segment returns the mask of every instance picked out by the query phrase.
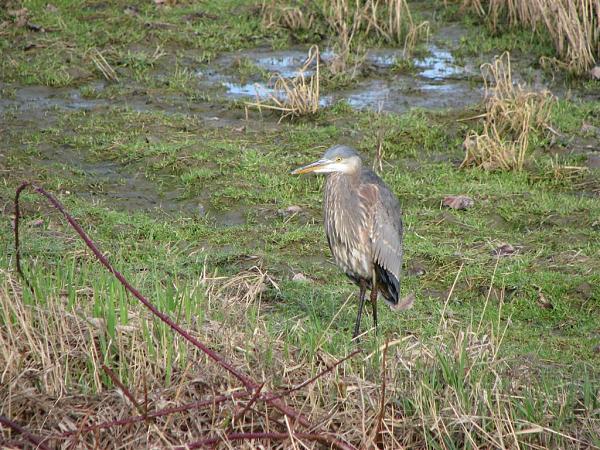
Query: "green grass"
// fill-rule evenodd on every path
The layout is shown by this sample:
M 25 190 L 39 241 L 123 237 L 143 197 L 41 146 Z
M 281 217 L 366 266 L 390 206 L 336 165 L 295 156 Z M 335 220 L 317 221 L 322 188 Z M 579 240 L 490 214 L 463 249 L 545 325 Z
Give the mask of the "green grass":
M 315 177 L 300 178 L 287 175 L 292 168 L 318 157 L 324 142 L 342 141 L 358 127 L 367 135 L 381 125 L 362 114 L 349 112 L 347 125 L 330 125 L 331 113 L 323 113 L 316 124 L 287 125 L 275 132 L 233 134 L 227 129 L 200 129 L 183 116 L 120 111 L 93 114 L 69 113 L 51 128 L 23 135 L 15 131 L 10 138 L 24 146 L 25 152 L 13 155 L 12 166 L 37 168 L 39 180 L 50 189 L 72 191 L 65 199 L 84 223 L 89 223 L 100 241 L 127 254 L 128 263 L 123 270 L 155 260 L 167 261 L 165 253 L 175 243 L 183 243 L 184 248 L 208 248 L 208 263 L 232 272 L 245 265 L 239 261 L 246 254 L 256 255 L 283 282 L 299 271 L 314 277 L 316 283 L 277 293 L 287 307 L 278 311 L 285 315 L 308 299 L 310 312 L 319 304 L 317 330 L 332 317 L 344 294 L 355 290 L 332 264 L 321 264 L 329 254 L 320 221 L 322 179 Z M 457 169 L 453 161 L 462 157 L 453 115 L 418 113 L 386 117 L 385 128 L 399 131 L 386 135 L 386 169 L 383 176 L 400 198 L 404 207 L 407 263 L 422 261 L 427 272 L 422 278 L 406 277 L 405 291 L 416 291 L 419 298 L 415 312 L 402 315 L 383 314 L 383 333 L 421 328 L 429 310 L 441 307 L 439 299 L 428 297 L 427 292 L 447 290 L 461 264 L 465 265 L 451 308 L 457 319 L 465 321 L 482 313 L 484 295 L 497 262 L 491 251 L 505 241 L 520 248 L 518 255 L 500 259 L 493 283 L 496 290 L 508 289 L 512 293 L 503 308 L 512 321 L 505 345 L 512 356 L 529 351 L 557 363 L 595 360 L 593 330 L 598 326 L 597 311 L 599 250 L 592 222 L 600 213 L 596 199 L 577 195 L 568 184 L 556 186 L 550 175 L 509 174 Z M 89 189 L 90 167 L 102 166 L 101 160 L 117 164 L 124 179 L 138 172 L 156 186 L 155 196 L 171 199 L 169 192 L 176 191 L 175 201 L 199 201 L 208 213 L 205 217 L 188 212 L 177 213 L 167 226 L 161 214 L 112 211 L 110 197 L 98 190 L 98 205 L 92 206 L 78 193 Z M 66 162 L 49 166 L 39 160 L 39 147 L 68 147 L 81 160 L 79 169 Z M 448 194 L 466 194 L 475 198 L 475 207 L 463 213 L 439 209 L 441 199 Z M 184 252 L 173 253 L 169 271 L 194 279 L 194 271 Z M 574 113 L 582 119 L 593 119 L 594 105 L 571 106 L 574 112 L 560 125 L 570 132 L 577 128 L 572 122 Z M 550 311 L 536 306 L 538 286 L 555 307 Z M 300 215 L 288 218 L 280 212 L 292 204 L 304 209 Z M 576 288 L 587 282 L 592 287 L 592 300 L 581 297 Z M 351 307 L 339 319 L 344 328 L 350 327 L 355 308 Z M 18 169 L 10 184 L 4 188 L 7 199 L 18 178 Z M 499 304 L 488 306 L 490 317 L 497 316 Z M 432 157 L 444 153 L 450 161 L 438 162 Z M 144 137 L 149 134 L 161 136 L 149 144 Z M 358 147 L 369 157 L 368 141 Z M 9 247 L 9 233 L 5 233 L 5 246 Z M 559 351 L 566 345 L 572 347 L 570 352 Z M 36 255 L 52 259 L 54 253 Z M 31 248 L 45 249 L 43 244 Z
M 582 123 L 600 127 L 598 102 L 560 100 L 553 111 L 552 125 L 561 135 L 553 142 L 541 141 L 525 171 L 516 174 L 459 169 L 464 137 L 478 111 L 412 111 L 399 115 L 355 111 L 342 101 L 310 118 L 276 125 L 274 115 L 244 122 L 238 104 L 215 100 L 211 92 L 198 91 L 193 68 L 208 63 L 220 52 L 263 44 L 286 47 L 289 35 L 262 29 L 252 2 L 184 3 L 172 8 L 158 8 L 152 3 L 55 2 L 58 12 L 46 11 L 46 2 L 23 2 L 32 14 L 30 20 L 49 29 L 44 35 L 11 28 L 7 39 L 0 41 L 2 80 L 35 85 L 78 86 L 68 68 L 81 67 L 96 81 L 101 77 L 84 52 L 98 47 L 126 83 L 108 85 L 102 92 L 87 84 L 79 86 L 82 98 L 115 100 L 180 94 L 185 100 L 180 112 L 136 111 L 121 103 L 82 111 L 51 109 L 41 116 L 9 110 L 4 114 L 0 147 L 0 208 L 6 212 L 0 222 L 1 325 L 21 323 L 11 306 L 25 304 L 33 325 L 50 330 L 45 338 L 75 345 L 76 350 L 55 367 L 35 360 L 33 366 L 50 368 L 55 384 L 33 377 L 38 394 L 49 386 L 97 396 L 114 387 L 98 366 L 99 360 L 114 368 L 125 383 L 138 386 L 143 372 L 161 386 L 194 386 L 197 361 L 202 361 L 206 385 L 230 386 L 222 375 L 214 375 L 200 357 L 146 312 L 91 256 L 55 212 L 31 192 L 23 195 L 23 254 L 26 271 L 38 295 L 15 287 L 13 237 L 9 218 L 15 189 L 23 179 L 34 180 L 57 195 L 123 274 L 161 309 L 244 367 L 275 385 L 291 386 L 306 378 L 290 377 L 280 368 L 297 364 L 313 376 L 325 361 L 341 358 L 357 346 L 349 341 L 356 313 L 356 289 L 332 262 L 321 222 L 322 177 L 291 177 L 290 170 L 313 160 L 334 143 L 352 143 L 371 163 L 379 139 L 385 153 L 383 177 L 403 204 L 405 229 L 405 274 L 401 292 L 417 294 L 414 309 L 397 314 L 380 305 L 380 334 L 368 333 L 361 342 L 363 354 L 317 388 L 319 409 L 346 399 L 368 417 L 376 416 L 349 386 L 354 378 L 368 384 L 368 396 L 375 405 L 381 376 L 382 345 L 392 341 L 389 358 L 390 419 L 397 416 L 405 447 L 458 448 L 499 445 L 487 439 L 499 430 L 510 436 L 507 422 L 511 420 L 522 442 L 562 449 L 574 443 L 552 432 L 531 431 L 534 424 L 575 436 L 599 446 L 592 429 L 598 418 L 598 377 L 600 313 L 600 245 L 597 219 L 600 215 L 598 170 L 557 179 L 551 164 L 582 165 L 591 131 L 581 132 Z M 476 204 L 465 212 L 440 208 L 443 197 L 458 194 L 470 195 Z M 251 79 L 261 70 L 242 58 L 232 70 Z M 26 52 L 9 46 L 21 38 L 48 46 Z M 222 127 L 186 111 L 195 108 L 226 119 Z M 59 337 L 72 321 L 83 324 L 80 339 Z M 516 254 L 498 259 L 492 251 L 505 242 L 519 249 Z M 21 350 L 32 361 L 43 355 L 24 346 Z M 526 34 L 509 45 L 527 50 Z M 291 280 L 297 272 L 309 277 L 309 283 Z M 14 98 L 17 92 L 6 86 L 2 97 Z M 509 43 L 495 40 L 485 44 L 493 49 Z M 422 276 L 409 275 L 415 266 L 425 269 Z M 372 324 L 369 313 L 363 320 L 363 331 Z M 136 15 L 122 13 L 129 5 L 137 8 Z M 540 305 L 539 291 L 553 308 Z M 301 207 L 296 215 L 285 211 L 291 206 Z M 443 420 L 448 430 L 436 428 Z
M 473 13 L 471 9 L 462 10 L 456 5 L 449 5 L 449 7 L 443 7 L 437 11 L 440 15 L 442 24 L 446 20 L 461 23 L 467 30 L 467 34 L 461 38 L 459 48 L 454 53 L 455 57 L 481 56 L 486 55 L 486 62 L 491 59 L 490 55 L 498 55 L 505 51 L 509 51 L 513 55 L 528 55 L 537 61 L 542 56 L 554 56 L 556 52 L 547 31 L 542 27 L 536 30 L 522 28 L 517 26 L 511 27 L 501 21 L 495 31 L 486 17 L 480 17 Z
M 29 21 L 44 28 L 47 32 L 35 34 L 25 28 L 9 27 L 9 36 L 1 41 L 0 48 L 5 56 L 0 64 L 0 72 L 4 81 L 18 81 L 28 84 L 39 84 L 51 86 L 65 86 L 75 81 L 69 72 L 80 67 L 98 76 L 97 68 L 86 53 L 93 48 L 102 51 L 108 62 L 119 72 L 123 71 L 128 77 L 144 81 L 143 75 L 150 66 L 165 64 L 184 49 L 198 49 L 188 55 L 199 63 L 209 61 L 222 52 L 269 43 L 274 45 L 285 36 L 271 30 L 263 30 L 260 26 L 260 16 L 255 13 L 254 2 L 248 1 L 215 2 L 201 5 L 190 4 L 164 8 L 158 7 L 153 3 L 116 1 L 104 4 L 85 0 L 72 1 L 62 0 L 53 3 L 57 10 L 53 12 L 46 8 L 47 2 L 34 0 L 20 2 L 29 12 Z M 16 41 L 38 46 L 26 52 L 10 44 Z M 155 61 L 151 57 L 157 47 L 163 49 L 164 56 Z M 0 18 L 12 21 L 6 10 L 1 12 Z

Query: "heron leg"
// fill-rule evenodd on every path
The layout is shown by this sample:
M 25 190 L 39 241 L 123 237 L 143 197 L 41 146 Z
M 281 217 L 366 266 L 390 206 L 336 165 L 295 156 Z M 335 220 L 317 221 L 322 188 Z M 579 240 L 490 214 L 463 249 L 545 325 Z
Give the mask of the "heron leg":
M 376 334 L 377 332 L 378 325 L 377 312 L 377 306 L 378 290 L 377 285 L 375 280 L 374 279 L 373 283 L 370 296 L 371 304 L 372 304 L 373 318 L 375 330 Z
M 359 335 L 362 312 L 364 306 L 366 290 L 367 287 L 365 279 L 361 279 L 359 284 L 360 288 L 359 295 L 359 305 L 357 318 L 353 335 L 353 340 Z

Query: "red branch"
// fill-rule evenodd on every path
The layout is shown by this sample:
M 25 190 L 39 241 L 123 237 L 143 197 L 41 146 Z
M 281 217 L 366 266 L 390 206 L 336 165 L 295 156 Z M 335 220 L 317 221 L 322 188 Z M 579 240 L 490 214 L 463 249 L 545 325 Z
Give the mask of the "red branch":
M 195 402 L 175 407 L 164 408 L 147 414 L 132 416 L 121 419 L 91 425 L 75 431 L 67 431 L 51 437 L 54 438 L 64 438 L 76 434 L 105 429 L 109 429 L 115 426 L 122 426 L 142 422 L 146 420 L 169 415 L 193 409 L 198 409 L 198 410 L 236 398 L 248 397 L 251 394 L 246 391 L 242 391 L 233 393 L 229 395 L 221 395 L 205 400 Z
M 270 400 L 280 398 L 301 389 L 306 386 L 314 382 L 318 379 L 322 377 L 326 374 L 332 371 L 333 369 L 352 357 L 361 352 L 361 349 L 356 349 L 345 357 L 337 361 L 333 364 L 320 372 L 311 378 L 292 388 L 286 390 L 267 399 Z
M 232 431 L 232 429 L 236 420 L 243 417 L 248 410 L 258 400 L 265 383 L 262 383 L 256 391 L 252 398 L 247 403 L 239 413 L 237 413 L 232 417 L 230 426 L 228 427 L 228 431 Z
M 83 240 L 88 247 L 94 254 L 103 266 L 118 279 L 120 283 L 148 309 L 177 333 L 208 356 L 240 381 L 248 391 L 252 392 L 257 390 L 259 386 L 252 378 L 236 369 L 219 354 L 205 345 L 176 323 L 167 315 L 160 311 L 135 288 L 127 281 L 123 275 L 114 268 L 83 229 L 56 198 L 42 188 L 30 182 L 23 182 L 17 189 L 15 195 L 15 223 L 14 227 L 16 262 L 16 267 L 19 274 L 24 278 L 20 262 L 19 233 L 19 220 L 20 216 L 19 201 L 20 195 L 25 188 L 30 187 L 36 192 L 44 196 L 65 218 Z M 264 400 L 305 428 L 312 428 L 311 424 L 303 414 L 290 407 L 277 396 L 270 397 L 265 396 Z M 318 440 L 341 449 L 350 449 L 354 447 L 329 436 L 320 436 Z M 145 420 L 146 416 L 141 416 L 141 420 Z M 317 436 L 308 433 L 307 436 Z
M 12 429 L 22 435 L 27 441 L 36 446 L 36 448 L 44 450 L 50 450 L 49 447 L 44 444 L 41 439 L 31 433 L 16 423 L 7 418 L 3 416 L 0 416 L 0 423 Z
M 111 379 L 115 385 L 117 385 L 132 404 L 141 414 L 144 414 L 144 411 L 128 388 L 124 385 L 113 371 L 109 367 L 102 363 L 102 368 L 105 372 Z
M 244 386 L 249 390 L 253 390 L 258 386 L 251 378 L 237 370 L 220 355 L 208 347 L 191 335 L 168 316 L 160 311 L 126 280 L 124 276 L 114 268 L 83 229 L 65 209 L 62 205 L 54 196 L 35 184 L 28 182 L 23 182 L 16 191 L 15 202 L 15 225 L 14 229 L 15 237 L 15 246 L 17 270 L 19 274 L 23 275 L 20 263 L 20 255 L 18 234 L 19 226 L 19 198 L 21 193 L 25 188 L 30 187 L 38 193 L 46 197 L 53 206 L 60 211 L 69 223 L 75 230 L 98 259 L 121 283 L 124 287 L 155 315 L 180 335 L 215 361 L 219 365 L 224 368 L 241 381 Z M 296 412 L 292 417 L 299 416 Z

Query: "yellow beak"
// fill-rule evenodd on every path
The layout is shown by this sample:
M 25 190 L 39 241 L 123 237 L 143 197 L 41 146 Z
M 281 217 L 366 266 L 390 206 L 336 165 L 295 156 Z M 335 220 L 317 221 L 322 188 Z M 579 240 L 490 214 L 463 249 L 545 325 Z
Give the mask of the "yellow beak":
M 331 163 L 331 161 L 326 159 L 322 159 L 320 160 L 312 163 L 294 170 L 290 173 L 293 175 L 304 174 L 314 172 L 314 171 Z

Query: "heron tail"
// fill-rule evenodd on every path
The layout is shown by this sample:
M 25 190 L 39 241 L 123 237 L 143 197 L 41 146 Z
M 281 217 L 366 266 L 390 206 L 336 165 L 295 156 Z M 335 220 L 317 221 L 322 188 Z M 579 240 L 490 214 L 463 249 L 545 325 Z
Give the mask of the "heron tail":
M 377 285 L 385 300 L 389 305 L 394 306 L 398 304 L 400 293 L 400 280 L 395 275 L 378 265 L 376 265 Z

